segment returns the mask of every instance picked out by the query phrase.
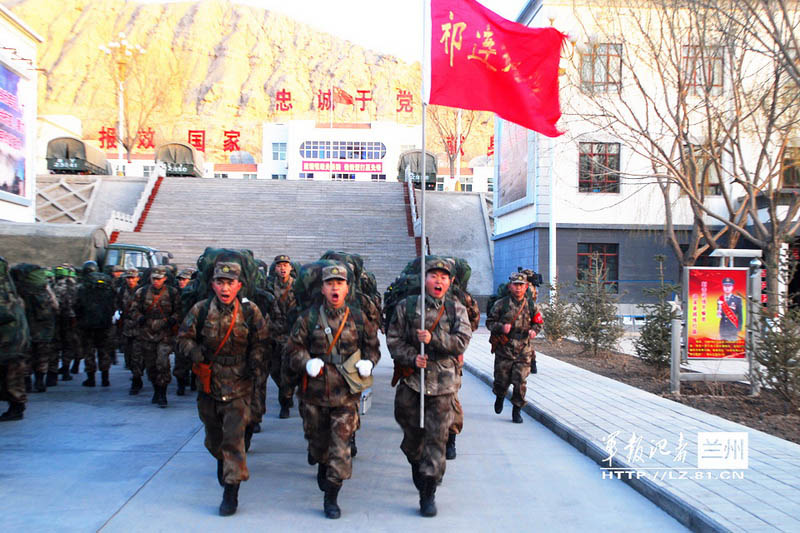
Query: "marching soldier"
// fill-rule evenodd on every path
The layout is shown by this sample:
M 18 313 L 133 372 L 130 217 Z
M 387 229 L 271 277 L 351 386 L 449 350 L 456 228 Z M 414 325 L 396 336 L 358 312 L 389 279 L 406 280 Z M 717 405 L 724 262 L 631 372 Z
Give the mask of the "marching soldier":
M 436 516 L 435 495 L 437 484 L 443 477 L 446 466 L 445 456 L 449 430 L 456 418 L 456 401 L 461 379 L 458 356 L 465 352 L 472 334 L 466 308 L 455 299 L 445 297 L 452 282 L 453 264 L 449 260 L 429 258 L 426 262 L 425 293 L 425 322 L 421 323 L 418 296 L 412 295 L 400 301 L 387 331 L 387 345 L 401 377 L 397 388 L 395 400 L 395 418 L 405 434 L 400 446 L 411 466 L 413 481 L 420 494 L 420 513 L 425 517 Z M 420 390 L 424 393 L 424 428 L 420 428 Z M 425 382 L 421 383 L 420 368 L 425 368 Z M 420 354 L 420 342 L 426 345 L 424 356 Z
M 116 297 L 116 308 L 120 314 L 119 322 L 123 340 L 123 350 L 125 365 L 126 369 L 132 370 L 132 366 L 131 361 L 133 357 L 135 339 L 137 331 L 136 322 L 133 317 L 134 311 L 133 307 L 134 299 L 140 278 L 140 274 L 137 268 L 132 267 L 126 270 L 122 277 L 124 282 L 117 292 Z M 138 394 L 143 385 L 141 375 L 137 376 L 133 376 L 129 394 L 133 395 Z
M 25 360 L 30 340 L 28 325 L 26 320 L 23 300 L 18 296 L 14 285 L 9 275 L 8 264 L 4 258 L 0 255 L 0 400 L 8 401 L 9 409 L 0 416 L 0 421 L 8 421 L 19 420 L 23 418 L 27 397 L 24 383 L 25 367 Z
M 184 397 L 187 384 L 194 383 L 192 379 L 194 377 L 191 373 L 191 363 L 186 355 L 180 352 L 180 350 L 175 350 L 175 362 L 173 374 L 176 378 L 177 386 L 176 394 Z M 176 282 L 181 295 L 192 280 L 193 269 L 182 269 L 176 277 Z M 181 314 L 179 322 L 186 318 Z
M 486 321 L 486 326 L 492 334 L 490 340 L 495 355 L 493 392 L 496 396 L 494 408 L 497 415 L 502 412 L 505 395 L 509 385 L 514 385 L 511 402 L 513 406 L 512 419 L 513 423 L 522 423 L 521 408 L 525 403 L 526 381 L 531 369 L 533 350 L 532 340 L 542 327 L 542 318 L 536 305 L 525 296 L 528 288 L 528 281 L 525 274 L 517 272 L 510 276 L 509 294 L 494 304 Z
M 115 295 L 113 288 L 113 279 L 108 275 L 98 272 L 94 272 L 87 275 L 81 284 L 78 293 L 76 308 L 81 333 L 85 368 L 87 378 L 81 385 L 88 387 L 96 386 L 95 375 L 98 365 L 101 372 L 102 386 L 110 386 L 109 375 L 109 370 L 112 360 L 109 338 L 113 335 L 112 317 L 114 313 Z
M 173 351 L 175 334 L 179 323 L 181 304 L 178 289 L 167 284 L 167 268 L 162 265 L 152 267 L 150 284 L 137 290 L 134 297 L 132 317 L 138 328 L 134 349 L 134 355 L 131 361 L 132 376 L 141 378 L 143 368 L 146 368 L 148 377 L 155 389 L 152 401 L 164 409 L 167 405 L 166 389 L 171 379 L 169 354 Z
M 178 338 L 179 351 L 190 356 L 200 389 L 197 400 L 199 416 L 205 427 L 205 446 L 217 460 L 218 483 L 224 487 L 223 499 L 218 513 L 224 517 L 235 513 L 238 506 L 238 494 L 240 482 L 250 479 L 246 463 L 245 432 L 250 421 L 253 381 L 262 370 L 265 347 L 269 335 L 268 327 L 256 305 L 251 302 L 242 302 L 236 297 L 242 286 L 240 265 L 236 263 L 220 262 L 215 267 L 212 286 L 215 295 L 194 305 L 182 323 Z
M 289 324 L 289 313 L 297 304 L 290 275 L 292 267 L 289 256 L 285 255 L 279 255 L 274 258 L 275 268 L 275 278 L 271 285 L 267 288 L 275 297 L 270 313 L 271 329 L 273 344 L 269 372 L 279 391 L 278 395 L 280 407 L 279 418 L 284 419 L 290 417 L 290 409 L 293 405 L 294 385 L 287 384 L 288 380 L 282 379 L 282 362 L 292 324 Z
M 79 344 L 77 333 L 77 324 L 75 308 L 77 301 L 77 287 L 69 265 L 61 265 L 54 268 L 55 282 L 53 289 L 59 305 L 59 312 L 57 320 L 57 329 L 56 333 L 57 345 L 61 355 L 61 367 L 56 371 L 62 375 L 62 381 L 69 381 L 73 379 L 69 371 L 70 363 L 76 355 Z
M 288 364 L 292 372 L 303 375 L 300 397 L 300 407 L 305 436 L 309 445 L 309 455 L 318 465 L 317 482 L 324 495 L 323 509 L 327 518 L 339 519 L 341 512 L 337 499 L 343 480 L 350 478 L 352 473 L 351 438 L 358 426 L 358 408 L 361 391 L 371 383 L 372 370 L 380 358 L 376 323 L 366 319 L 358 306 L 349 306 L 346 302 L 349 289 L 346 267 L 333 265 L 323 268 L 321 277 L 324 301 L 319 307 L 313 306 L 304 312 L 295 322 L 287 346 Z

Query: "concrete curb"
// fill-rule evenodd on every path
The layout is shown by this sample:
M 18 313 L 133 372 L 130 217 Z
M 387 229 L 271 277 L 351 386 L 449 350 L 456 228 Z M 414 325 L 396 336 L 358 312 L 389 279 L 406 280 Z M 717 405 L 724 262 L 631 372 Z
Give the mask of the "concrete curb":
M 623 475 L 620 479 L 651 501 L 692 531 L 705 533 L 712 532 L 729 532 L 730 530 L 711 518 L 686 500 L 679 497 L 648 479 L 631 476 L 626 479 Z M 636 467 L 614 457 L 610 466 L 606 460 L 607 453 L 579 430 L 561 421 L 535 404 L 528 402 L 522 409 L 528 414 L 575 448 L 601 466 L 636 471 Z M 491 387 L 493 383 L 493 376 L 479 369 L 465 360 L 465 369 Z M 505 396 L 510 399 L 511 395 L 509 391 Z

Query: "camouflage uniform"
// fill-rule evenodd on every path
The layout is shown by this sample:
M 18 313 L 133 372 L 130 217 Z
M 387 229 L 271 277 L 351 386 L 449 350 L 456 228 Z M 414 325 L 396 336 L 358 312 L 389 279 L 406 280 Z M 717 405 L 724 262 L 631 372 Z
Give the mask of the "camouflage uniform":
M 288 364 L 292 372 L 303 376 L 300 394 L 300 410 L 310 457 L 319 464 L 318 475 L 319 488 L 326 492 L 326 502 L 332 490 L 337 495 L 344 479 L 350 479 L 352 472 L 351 439 L 358 427 L 359 421 L 358 407 L 361 394 L 351 392 L 350 386 L 335 365 L 346 360 L 357 351 L 361 350 L 361 360 L 369 360 L 374 368 L 380 358 L 379 342 L 377 336 L 377 323 L 368 320 L 357 306 L 351 307 L 347 304 L 335 309 L 326 302 L 318 307 L 313 307 L 302 313 L 293 326 L 287 345 Z M 346 272 L 343 266 L 330 266 L 323 269 L 322 280 L 337 279 L 346 280 Z M 323 360 L 324 366 L 317 377 L 309 377 L 305 366 L 314 358 Z M 328 334 L 338 331 L 346 317 L 346 321 L 333 350 L 329 350 L 330 344 Z M 322 323 L 326 321 L 329 326 L 327 332 Z
M 0 400 L 9 402 L 9 410 L 0 416 L 0 421 L 18 420 L 22 418 L 27 397 L 24 383 L 25 365 L 24 361 L 29 347 L 30 337 L 22 299 L 17 295 L 15 287 L 8 274 L 8 265 L 4 258 L 0 257 Z
M 61 369 L 50 368 L 51 371 L 60 372 L 64 381 L 68 381 L 72 379 L 69 369 L 70 363 L 76 356 L 79 344 L 75 307 L 77 300 L 77 286 L 74 276 L 72 276 L 68 266 L 64 265 L 56 267 L 56 279 L 54 290 L 59 306 L 56 337 L 57 347 L 61 355 Z
M 79 317 L 78 322 L 81 329 L 84 362 L 87 379 L 81 384 L 90 387 L 95 386 L 95 373 L 99 365 L 102 375 L 102 386 L 109 386 L 109 369 L 112 359 L 109 349 L 109 338 L 112 332 L 112 319 L 114 311 L 114 303 L 113 280 L 110 276 L 98 272 L 88 274 L 78 290 L 76 312 Z
M 178 349 L 189 356 L 194 363 L 211 363 L 210 391 L 206 394 L 197 380 L 201 390 L 198 394 L 198 414 L 205 427 L 205 446 L 218 462 L 218 481 L 225 486 L 227 497 L 229 487 L 234 487 L 237 494 L 239 482 L 250 479 L 246 463 L 245 432 L 251 416 L 250 402 L 252 397 L 253 381 L 262 370 L 265 346 L 269 334 L 267 324 L 256 305 L 251 302 L 240 303 L 237 299 L 231 304 L 225 305 L 215 295 L 194 305 L 188 313 L 181 326 L 178 336 Z M 215 277 L 223 267 L 237 274 L 237 280 L 241 270 L 237 263 L 219 263 L 215 270 Z M 231 335 L 223 345 L 223 340 L 229 330 Z M 204 310 L 206 317 L 201 325 L 201 315 Z
M 181 307 L 179 290 L 165 282 L 161 289 L 157 291 L 151 283 L 136 290 L 131 308 L 131 318 L 138 327 L 133 347 L 133 356 L 130 360 L 132 376 L 140 378 L 146 368 L 148 378 L 153 385 L 155 392 L 163 396 L 171 379 L 169 354 L 173 351 L 175 333 L 179 323 Z M 166 277 L 166 269 L 162 266 L 155 266 L 150 273 L 152 278 Z M 154 395 L 154 403 L 159 402 L 158 398 Z
M 511 401 L 517 412 L 525 403 L 526 381 L 530 372 L 533 355 L 533 343 L 529 336 L 531 329 L 537 333 L 541 330 L 542 325 L 538 307 L 530 302 L 529 298 L 524 295 L 520 301 L 515 301 L 514 295 L 510 294 L 494 303 L 486 321 L 486 326 L 492 334 L 493 338 L 497 339 L 504 335 L 503 340 L 508 339 L 504 344 L 494 341 L 493 346 L 495 355 L 493 392 L 501 403 L 510 384 L 514 386 Z M 511 283 L 523 283 L 527 281 L 523 274 L 516 273 L 511 275 Z M 503 326 L 510 323 L 516 317 L 509 333 L 503 334 Z
M 399 302 L 386 334 L 387 345 L 396 367 L 406 369 L 397 387 L 395 402 L 395 418 L 405 435 L 400 446 L 412 468 L 412 478 L 420 493 L 420 507 L 423 514 L 427 502 L 432 504 L 437 482 L 442 479 L 446 468 L 446 445 L 450 428 L 455 421 L 457 408 L 457 395 L 461 382 L 459 356 L 465 352 L 472 335 L 466 308 L 455 299 L 437 299 L 425 294 L 425 328 L 431 331 L 431 341 L 426 345 L 425 353 L 428 358 L 424 386 L 424 429 L 420 429 L 420 371 L 416 364 L 416 357 L 421 352 L 416 330 L 422 329 L 418 296 L 410 296 Z M 426 271 L 441 270 L 450 273 L 454 269 L 450 262 L 437 259 L 426 264 Z M 430 330 L 439 315 L 441 317 L 435 327 Z M 409 317 L 409 307 L 414 309 Z M 440 313 L 443 304 L 446 308 Z
M 269 372 L 273 380 L 279 389 L 278 399 L 281 406 L 281 417 L 288 417 L 288 408 L 292 406 L 295 387 L 289 378 L 284 379 L 285 370 L 286 346 L 292 324 L 289 323 L 289 314 L 297 305 L 297 301 L 292 284 L 292 277 L 284 284 L 277 276 L 267 290 L 273 293 L 275 298 L 270 311 L 271 329 L 273 344 L 273 348 L 269 365 Z M 278 256 L 274 259 L 277 262 L 289 260 L 288 256 Z
M 31 338 L 31 342 L 27 362 L 26 377 L 34 373 L 36 378 L 35 388 L 38 393 L 46 391 L 45 377 L 52 359 L 57 357 L 56 345 L 54 341 L 56 333 L 56 321 L 59 309 L 55 294 L 48 285 L 34 285 L 23 281 L 18 288 L 20 294 L 25 302 L 26 318 L 28 322 Z M 44 269 L 40 269 L 31 273 L 33 275 L 44 274 Z
M 176 338 L 175 361 L 173 371 L 173 375 L 176 379 L 177 383 L 177 395 L 181 396 L 185 395 L 185 388 L 191 379 L 191 362 L 186 354 L 177 349 L 177 340 Z M 194 270 L 190 269 L 182 269 L 176 277 L 176 284 L 182 299 L 183 292 L 193 290 L 190 284 L 180 288 L 181 280 L 187 280 L 189 284 Z M 181 324 L 184 318 L 182 303 L 179 321 Z

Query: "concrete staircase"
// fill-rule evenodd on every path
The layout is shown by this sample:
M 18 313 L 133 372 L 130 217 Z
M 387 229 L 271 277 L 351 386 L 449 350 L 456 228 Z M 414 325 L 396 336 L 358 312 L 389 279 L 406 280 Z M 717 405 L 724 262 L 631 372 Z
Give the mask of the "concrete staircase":
M 162 182 L 139 232 L 121 232 L 116 242 L 147 245 L 172 252 L 173 262 L 182 267 L 195 265 L 197 258 L 207 246 L 251 249 L 257 257 L 268 262 L 278 253 L 287 253 L 294 260 L 306 262 L 315 260 L 328 249 L 359 253 L 365 258 L 366 268 L 375 273 L 381 292 L 395 278 L 407 261 L 415 256 L 414 239 L 408 235 L 406 208 L 402 183 L 271 181 L 185 178 L 166 178 Z

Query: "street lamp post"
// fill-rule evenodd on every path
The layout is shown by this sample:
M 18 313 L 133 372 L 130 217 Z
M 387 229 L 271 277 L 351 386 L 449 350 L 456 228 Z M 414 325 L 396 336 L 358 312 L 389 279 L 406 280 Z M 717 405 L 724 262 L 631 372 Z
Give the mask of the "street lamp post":
M 117 130 L 118 150 L 118 157 L 121 165 L 123 165 L 123 139 L 125 125 L 124 118 L 124 83 L 126 79 L 130 62 L 134 56 L 143 54 L 146 51 L 139 45 L 131 45 L 128 41 L 124 33 L 120 32 L 118 35 L 118 41 L 111 41 L 105 45 L 101 45 L 100 49 L 113 60 L 117 67 L 116 71 L 118 88 L 118 126 Z

